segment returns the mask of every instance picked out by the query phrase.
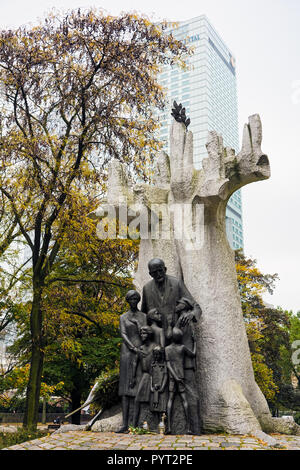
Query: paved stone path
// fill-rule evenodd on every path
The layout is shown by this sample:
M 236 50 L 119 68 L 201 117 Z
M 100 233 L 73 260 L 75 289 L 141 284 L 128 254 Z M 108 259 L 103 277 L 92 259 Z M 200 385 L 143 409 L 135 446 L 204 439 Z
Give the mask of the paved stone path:
M 249 436 L 219 435 L 212 435 L 190 436 L 185 435 L 177 436 L 161 435 L 157 434 L 153 435 L 140 435 L 118 434 L 111 432 L 105 432 L 101 433 L 84 431 L 73 431 L 64 433 L 52 433 L 47 436 L 10 447 L 2 450 L 130 450 L 183 450 L 187 451 L 192 450 L 268 450 L 272 449 L 264 442 L 254 437 Z M 284 446 L 281 450 L 300 450 L 300 436 L 294 436 L 276 435 L 271 435 L 280 443 Z

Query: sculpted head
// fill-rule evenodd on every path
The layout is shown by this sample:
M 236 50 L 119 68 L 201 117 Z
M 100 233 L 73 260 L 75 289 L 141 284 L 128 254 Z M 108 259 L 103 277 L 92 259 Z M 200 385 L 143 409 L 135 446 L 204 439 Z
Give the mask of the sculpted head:
M 153 259 L 149 261 L 148 266 L 150 276 L 158 283 L 162 283 L 165 279 L 167 270 L 164 261 L 158 258 L 153 258 Z
M 180 314 L 183 311 L 188 311 L 193 310 L 193 306 L 189 299 L 182 297 L 176 303 L 176 307 L 175 309 L 176 313 Z
M 155 308 L 151 309 L 150 309 L 147 315 L 147 319 L 148 323 L 150 326 L 154 323 L 158 324 L 160 325 L 162 320 L 161 313 Z
M 164 349 L 162 347 L 158 346 L 156 346 L 153 351 L 153 358 L 155 362 L 162 362 L 164 359 Z
M 182 330 L 177 327 L 174 327 L 172 333 L 172 338 L 174 343 L 181 343 L 183 335 L 183 334 Z
M 152 330 L 151 326 L 142 326 L 140 329 L 140 336 L 142 340 L 143 343 L 152 338 L 153 334 L 153 330 Z
M 133 290 L 129 290 L 127 293 L 125 298 L 126 300 L 129 304 L 131 308 L 136 309 L 139 302 L 141 298 L 140 294 L 137 291 Z

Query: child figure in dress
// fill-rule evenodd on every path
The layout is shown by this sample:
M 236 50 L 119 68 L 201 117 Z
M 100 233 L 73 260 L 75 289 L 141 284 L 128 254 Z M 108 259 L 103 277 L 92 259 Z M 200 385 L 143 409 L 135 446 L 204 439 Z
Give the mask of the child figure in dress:
M 142 345 L 138 348 L 137 355 L 137 361 L 135 364 L 135 370 L 133 371 L 133 375 L 132 386 L 135 387 L 135 372 L 137 365 L 138 360 L 141 363 L 142 375 L 141 379 L 139 383 L 134 403 L 134 412 L 133 425 L 135 428 L 138 424 L 138 422 L 140 411 L 140 403 L 145 402 L 150 403 L 151 383 L 151 378 L 150 374 L 153 357 L 153 350 L 157 346 L 153 341 L 153 329 L 149 326 L 143 326 L 140 330 L 140 334 Z
M 158 346 L 153 349 L 153 361 L 151 367 L 151 379 L 150 383 L 151 387 L 150 406 L 150 411 L 161 414 L 166 412 L 167 406 L 167 386 L 168 374 L 167 367 L 165 362 L 164 353 L 164 349 Z
M 152 328 L 154 336 L 154 341 L 155 343 L 163 348 L 165 347 L 165 337 L 164 332 L 162 326 L 162 317 L 160 312 L 155 308 L 154 308 L 150 310 L 149 311 L 147 315 L 147 321 L 148 325 Z
M 186 389 L 184 377 L 185 377 L 184 372 L 185 356 L 195 357 L 196 353 L 196 345 L 194 340 L 192 351 L 182 344 L 183 333 L 178 327 L 174 327 L 172 335 L 172 343 L 165 348 L 165 353 L 167 366 L 169 373 L 169 397 L 167 407 L 168 422 L 167 433 L 170 434 L 171 430 L 171 419 L 172 409 L 176 391 L 178 392 L 181 398 L 186 418 L 187 426 L 187 434 L 192 434 L 191 427 L 191 422 L 189 414 L 189 408 L 186 393 Z

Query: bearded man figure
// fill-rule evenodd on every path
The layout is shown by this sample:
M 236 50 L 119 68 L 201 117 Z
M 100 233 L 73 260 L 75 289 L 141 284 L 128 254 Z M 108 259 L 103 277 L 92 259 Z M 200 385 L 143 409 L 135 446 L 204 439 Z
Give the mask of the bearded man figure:
M 154 258 L 148 262 L 149 275 L 153 278 L 143 287 L 141 311 L 147 314 L 154 308 L 161 314 L 162 327 L 164 332 L 166 346 L 172 342 L 172 332 L 180 316 L 180 328 L 185 329 L 189 325 L 195 324 L 199 320 L 202 313 L 200 306 L 194 299 L 182 281 L 174 277 L 167 274 L 167 269 L 163 260 L 158 258 Z M 192 423 L 186 423 L 191 426 L 194 434 L 200 434 L 199 411 L 199 403 L 194 371 L 191 375 L 189 370 L 185 368 L 188 399 L 192 411 L 190 415 Z M 191 308 L 182 311 L 178 311 L 178 305 L 183 298 L 190 304 Z

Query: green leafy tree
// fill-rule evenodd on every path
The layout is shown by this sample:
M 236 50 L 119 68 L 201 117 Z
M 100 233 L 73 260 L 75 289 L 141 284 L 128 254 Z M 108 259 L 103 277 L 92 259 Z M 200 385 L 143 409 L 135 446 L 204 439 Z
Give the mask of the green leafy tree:
M 274 403 L 278 394 L 283 381 L 283 368 L 281 364 L 282 356 L 282 348 L 289 348 L 289 334 L 288 329 L 290 324 L 287 312 L 274 308 L 268 307 L 264 304 L 262 296 L 266 292 L 272 293 L 278 276 L 276 275 L 264 274 L 257 268 L 255 260 L 246 257 L 239 249 L 235 254 L 238 283 L 241 296 L 242 307 L 250 349 L 255 376 L 257 383 L 270 403 Z
M 292 353 L 291 361 L 292 367 L 292 372 L 297 380 L 298 386 L 299 391 L 300 389 L 300 310 L 296 315 L 290 314 L 290 342 Z
M 57 394 L 69 402 L 72 411 L 78 408 L 87 396 L 91 385 L 97 377 L 106 371 L 115 369 L 119 359 L 120 347 L 119 317 L 125 308 L 124 302 L 126 290 L 132 287 L 132 273 L 138 248 L 138 242 L 129 240 L 99 240 L 95 228 L 96 222 L 91 218 L 85 216 L 91 212 L 92 206 L 83 200 L 80 206 L 81 222 L 79 226 L 75 219 L 71 219 L 63 237 L 62 246 L 43 292 L 42 307 L 44 319 L 45 354 L 43 372 L 43 382 L 49 386 L 54 386 L 58 383 L 63 382 Z M 26 363 L 30 356 L 29 341 L 29 316 L 21 319 L 19 326 L 19 339 L 15 342 L 14 349 Z M 72 415 L 73 423 L 80 423 L 80 412 Z
M 289 325 L 286 329 L 286 332 L 289 338 L 289 345 L 281 345 L 281 357 L 279 365 L 279 369 L 282 370 L 283 383 L 281 384 L 279 393 L 277 397 L 278 407 L 290 410 L 300 411 L 300 383 L 299 385 L 300 372 L 300 313 L 294 314 L 291 312 L 286 312 L 289 318 Z
M 125 310 L 124 300 L 126 291 L 133 286 L 131 275 L 137 253 L 138 244 L 129 240 L 118 241 L 97 239 L 95 231 L 88 231 L 82 226 L 77 232 L 70 231 L 70 237 L 65 238 L 64 247 L 58 259 L 46 290 L 43 306 L 45 314 L 45 326 L 48 343 L 45 352 L 45 361 L 44 374 L 51 384 L 63 377 L 65 385 L 60 394 L 70 401 L 72 411 L 80 407 L 82 399 L 87 397 L 91 385 L 99 374 L 105 371 L 114 369 L 119 360 L 120 348 L 119 317 Z M 74 423 L 80 423 L 80 412 L 71 416 Z

